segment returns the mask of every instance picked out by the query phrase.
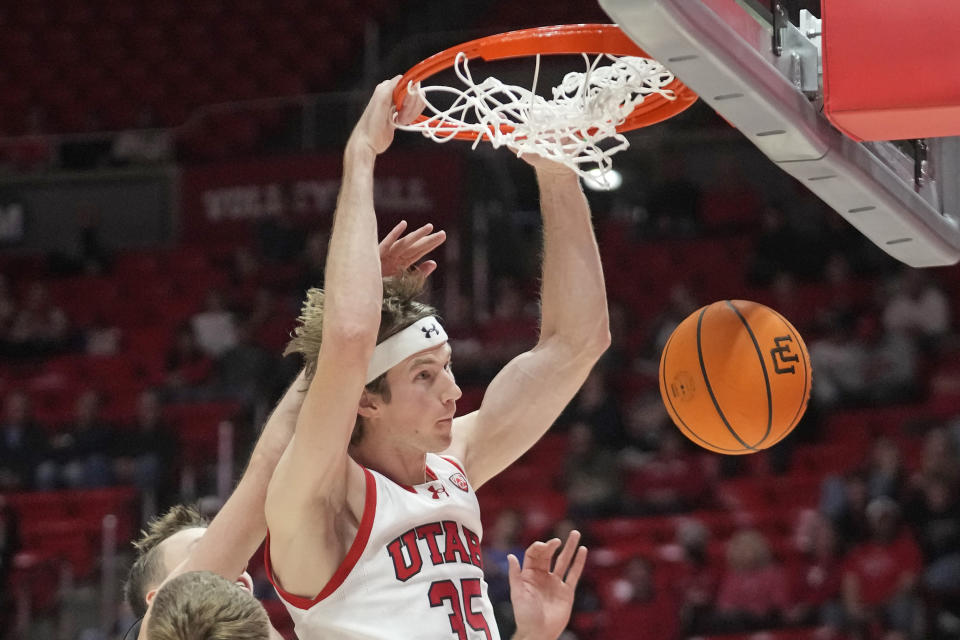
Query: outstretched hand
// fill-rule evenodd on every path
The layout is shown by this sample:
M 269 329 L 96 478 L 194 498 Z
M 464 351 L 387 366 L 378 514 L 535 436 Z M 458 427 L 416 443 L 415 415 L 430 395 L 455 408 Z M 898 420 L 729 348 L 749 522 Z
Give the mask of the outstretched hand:
M 517 630 L 515 640 L 555 640 L 567 626 L 571 614 L 575 589 L 585 564 L 587 553 L 586 547 L 578 547 L 580 536 L 579 531 L 572 531 L 557 558 L 551 571 L 551 560 L 561 545 L 561 541 L 555 538 L 547 542 L 535 542 L 526 550 L 522 568 L 517 558 L 512 554 L 508 556 L 510 590 Z
M 441 245 L 447 238 L 444 231 L 433 232 L 433 225 L 428 223 L 404 236 L 403 234 L 407 227 L 407 221 L 400 221 L 379 244 L 379 252 L 381 264 L 381 272 L 384 277 L 397 275 L 412 266 L 423 257 Z M 432 260 L 427 260 L 413 267 L 426 277 L 437 268 L 437 263 Z
M 351 135 L 348 147 L 352 144 L 367 148 L 378 155 L 384 152 L 393 142 L 395 123 L 408 124 L 418 116 L 424 107 L 424 102 L 418 95 L 406 100 L 397 114 L 392 97 L 400 76 L 379 83 Z

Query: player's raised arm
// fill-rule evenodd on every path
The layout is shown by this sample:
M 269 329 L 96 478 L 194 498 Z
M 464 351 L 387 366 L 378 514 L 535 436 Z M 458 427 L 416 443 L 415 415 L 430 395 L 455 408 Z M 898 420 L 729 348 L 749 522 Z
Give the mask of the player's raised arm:
M 289 593 L 313 597 L 327 584 L 351 544 L 364 508 L 365 484 L 363 472 L 347 453 L 365 383 L 368 365 L 377 340 L 383 293 L 373 197 L 373 172 L 376 156 L 388 148 L 394 136 L 392 94 L 397 78 L 379 85 L 351 135 L 345 151 L 342 184 L 334 218 L 326 266 L 324 292 L 313 291 L 303 312 L 320 318 L 319 352 L 314 366 L 308 363 L 308 375 L 312 375 L 293 439 L 279 463 L 267 494 L 266 515 L 271 537 L 270 558 L 274 576 Z
M 594 237 L 588 204 L 575 174 L 567 168 L 535 156 L 524 156 L 535 167 L 540 190 L 544 232 L 544 247 L 540 338 L 535 348 L 513 359 L 493 380 L 478 411 L 460 418 L 454 426 L 454 441 L 448 453 L 462 458 L 472 483 L 480 486 L 515 460 L 541 437 L 575 394 L 596 362 L 609 345 L 610 340 L 606 293 L 598 248 Z

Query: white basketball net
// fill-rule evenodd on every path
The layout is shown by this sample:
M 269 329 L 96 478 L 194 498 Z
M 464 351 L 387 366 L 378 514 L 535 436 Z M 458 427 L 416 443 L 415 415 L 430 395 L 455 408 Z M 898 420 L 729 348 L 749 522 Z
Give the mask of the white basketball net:
M 459 53 L 452 68 L 466 88 L 462 89 L 440 85 L 407 88 L 410 96 L 420 95 L 425 102 L 425 121 L 397 128 L 419 132 L 437 142 L 445 142 L 464 131 L 475 133 L 474 149 L 484 137 L 496 148 L 508 146 L 521 156 L 525 153 L 535 153 L 568 166 L 581 176 L 606 185 L 606 172 L 612 168 L 611 156 L 629 146 L 627 139 L 615 130 L 646 97 L 655 94 L 669 100 L 677 99 L 674 92 L 665 88 L 675 77 L 657 61 L 639 57 L 620 57 L 600 53 L 593 61 L 583 53 L 586 72 L 568 72 L 559 86 L 552 88 L 552 100 L 535 94 L 541 57 L 537 55 L 532 89 L 506 84 L 491 76 L 476 84 L 470 72 L 466 55 Z M 441 109 L 431 102 L 431 94 L 452 94 L 455 98 L 449 107 Z M 599 66 L 601 60 L 611 60 L 611 65 Z

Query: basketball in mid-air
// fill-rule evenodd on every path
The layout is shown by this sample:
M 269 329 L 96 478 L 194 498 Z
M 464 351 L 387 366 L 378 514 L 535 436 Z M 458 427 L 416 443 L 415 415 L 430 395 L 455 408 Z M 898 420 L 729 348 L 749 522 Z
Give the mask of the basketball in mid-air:
M 752 453 L 773 446 L 791 432 L 804 414 L 811 389 L 811 369 L 808 351 L 798 331 L 777 312 L 761 304 L 740 300 L 724 300 L 713 303 L 694 312 L 676 328 L 665 345 L 660 362 L 659 381 L 662 398 L 669 414 L 682 433 L 695 443 L 714 452 L 731 455 Z

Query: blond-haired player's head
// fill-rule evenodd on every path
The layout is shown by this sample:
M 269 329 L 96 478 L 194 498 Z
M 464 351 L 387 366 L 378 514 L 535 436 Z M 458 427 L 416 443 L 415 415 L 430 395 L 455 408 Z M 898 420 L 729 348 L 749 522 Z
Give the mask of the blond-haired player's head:
M 176 505 L 160 516 L 152 519 L 138 541 L 133 543 L 137 553 L 135 560 L 129 571 L 125 586 L 125 599 L 137 617 L 143 617 L 147 609 L 148 595 L 160 587 L 169 574 L 188 557 L 192 548 L 203 535 L 209 523 L 194 506 Z M 247 589 L 252 589 L 252 579 L 245 572 L 238 581 Z
M 377 343 L 381 344 L 418 321 L 436 315 L 436 309 L 417 300 L 424 287 L 425 278 L 414 272 L 407 271 L 398 276 L 383 278 L 383 299 Z M 304 357 L 306 378 L 311 381 L 315 373 L 321 344 L 324 312 L 324 291 L 314 288 L 308 291 L 293 337 L 285 349 L 284 355 L 299 353 Z M 383 403 L 390 404 L 392 397 L 387 371 L 367 383 L 365 388 L 366 394 L 376 395 Z M 363 439 L 365 419 L 363 415 L 358 414 L 351 441 L 352 446 L 358 444 Z
M 267 640 L 270 636 L 270 625 L 268 616 L 262 606 L 250 592 L 216 574 L 206 571 L 194 571 L 178 575 L 165 582 L 153 596 L 139 637 L 151 640 Z

